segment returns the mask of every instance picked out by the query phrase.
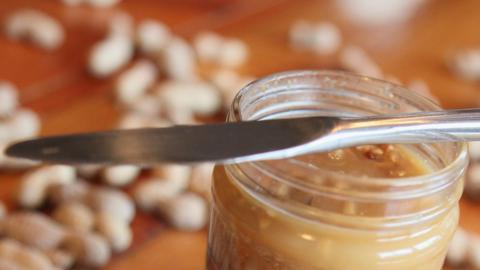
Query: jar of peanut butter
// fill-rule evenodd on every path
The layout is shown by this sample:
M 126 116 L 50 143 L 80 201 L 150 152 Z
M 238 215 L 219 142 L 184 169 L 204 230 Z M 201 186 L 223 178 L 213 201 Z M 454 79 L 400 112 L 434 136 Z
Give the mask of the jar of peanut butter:
M 215 167 L 212 197 L 213 202 L 208 244 L 208 270 L 296 269 L 321 270 L 441 270 L 448 244 L 458 222 L 458 201 L 462 193 L 462 176 L 467 163 L 467 152 L 465 143 L 440 143 L 434 144 L 390 145 L 367 145 L 281 160 L 243 163 Z M 391 83 L 342 72 L 314 71 L 300 71 L 276 74 L 253 83 L 241 90 L 232 106 L 228 121 L 239 121 L 322 115 L 357 116 L 388 114 L 440 109 L 435 103 L 413 92 Z

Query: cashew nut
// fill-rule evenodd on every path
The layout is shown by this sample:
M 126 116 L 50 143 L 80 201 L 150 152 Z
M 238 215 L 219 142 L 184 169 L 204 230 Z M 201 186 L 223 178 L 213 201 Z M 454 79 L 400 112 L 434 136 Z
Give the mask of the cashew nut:
M 63 239 L 65 235 L 65 231 L 64 228 L 47 216 L 37 212 L 17 212 L 8 215 L 3 221 L 3 233 L 7 236 L 30 246 L 43 250 L 53 249 L 57 247 Z
M 90 208 L 81 203 L 77 201 L 71 201 L 59 205 L 54 211 L 52 215 L 55 220 L 66 227 L 78 232 L 87 232 L 91 231 L 94 225 L 95 221 L 94 214 Z
M 18 201 L 21 206 L 29 208 L 36 208 L 43 204 L 46 197 L 48 188 L 55 184 L 69 184 L 74 182 L 76 178 L 75 168 L 63 165 L 53 165 L 51 166 L 46 166 L 33 171 L 23 178 L 18 196 Z

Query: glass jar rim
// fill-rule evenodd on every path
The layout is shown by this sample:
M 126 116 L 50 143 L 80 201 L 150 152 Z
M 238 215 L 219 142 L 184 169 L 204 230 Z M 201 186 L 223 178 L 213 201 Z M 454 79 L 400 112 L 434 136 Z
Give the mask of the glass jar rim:
M 386 86 L 391 93 L 401 97 L 416 104 L 434 109 L 441 109 L 438 104 L 422 95 L 394 83 L 349 72 L 343 71 L 319 70 L 294 70 L 272 74 L 252 82 L 240 90 L 233 101 L 231 109 L 227 117 L 228 121 L 242 121 L 241 102 L 243 97 L 255 88 L 281 79 L 294 78 L 300 78 L 306 76 L 341 76 L 350 79 L 354 79 L 380 85 Z M 375 186 L 408 187 L 423 184 L 423 185 L 436 182 L 440 184 L 440 179 L 448 179 L 462 173 L 468 160 L 467 144 L 463 142 L 455 142 L 458 146 L 455 158 L 443 167 L 430 173 L 417 176 L 404 177 L 398 178 L 393 182 L 391 178 L 373 177 L 369 177 L 363 178 L 349 174 L 344 174 L 333 171 L 325 171 L 325 173 L 336 177 L 340 177 L 348 182 L 365 184 Z M 227 166 L 236 166 L 236 164 L 232 164 Z M 312 189 L 312 186 L 307 187 Z

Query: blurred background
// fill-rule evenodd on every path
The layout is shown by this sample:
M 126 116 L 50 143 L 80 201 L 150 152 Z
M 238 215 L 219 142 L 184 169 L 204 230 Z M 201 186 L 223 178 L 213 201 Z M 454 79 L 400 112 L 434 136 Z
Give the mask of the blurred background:
M 1 31 L 0 42 L 0 147 L 28 137 L 119 128 L 151 127 L 223 121 L 233 96 L 241 87 L 255 79 L 276 72 L 298 69 L 329 69 L 350 71 L 394 82 L 435 99 L 445 108 L 477 107 L 480 102 L 480 2 L 473 0 L 456 1 L 448 0 L 242 0 L 117 0 L 1 0 L 0 7 Z M 47 269 L 54 264 L 63 269 L 79 268 L 124 269 L 204 269 L 209 194 L 208 189 L 212 163 L 193 167 L 179 166 L 144 168 L 129 166 L 79 168 L 47 166 L 2 157 L 0 161 L 0 198 L 4 204 L 5 236 L 0 244 L 0 270 L 6 258 L 1 245 L 12 245 L 47 258 L 43 267 L 24 269 Z M 480 233 L 480 206 L 471 199 L 462 199 L 461 225 L 470 234 Z M 93 252 L 82 238 L 73 244 L 63 244 L 60 236 L 51 244 L 48 231 L 72 230 L 99 237 L 100 247 Z M 474 159 L 480 157 L 479 146 L 471 144 L 472 164 L 467 175 L 467 192 L 474 199 L 480 192 L 480 170 Z M 102 215 L 112 206 L 99 203 L 101 197 L 116 197 L 115 205 L 127 205 L 120 218 Z M 76 186 L 73 190 L 83 190 L 81 199 L 58 199 L 58 189 L 74 198 L 68 186 Z M 179 208 L 179 196 L 188 207 Z

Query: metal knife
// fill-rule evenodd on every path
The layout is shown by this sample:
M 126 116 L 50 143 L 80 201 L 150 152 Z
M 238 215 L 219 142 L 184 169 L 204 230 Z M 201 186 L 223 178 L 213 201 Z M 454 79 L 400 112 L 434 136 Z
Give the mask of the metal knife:
M 153 128 L 129 130 L 121 130 L 47 137 L 12 144 L 6 151 L 7 156 L 50 162 L 70 164 L 133 164 L 146 165 L 160 163 L 187 163 L 206 162 L 231 163 L 271 159 L 281 159 L 309 153 L 329 151 L 340 148 L 364 144 L 387 143 L 408 143 L 480 140 L 480 109 L 468 109 L 464 110 L 455 110 L 365 117 L 359 118 L 313 117 L 201 125 L 193 126 L 177 126 L 166 128 Z

